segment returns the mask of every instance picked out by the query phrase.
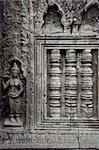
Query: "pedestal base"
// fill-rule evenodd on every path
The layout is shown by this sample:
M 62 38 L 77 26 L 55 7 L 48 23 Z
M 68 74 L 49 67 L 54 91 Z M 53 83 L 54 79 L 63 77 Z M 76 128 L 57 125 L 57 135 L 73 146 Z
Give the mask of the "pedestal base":
M 15 119 L 15 122 L 11 122 L 9 118 L 7 118 L 6 120 L 5 118 L 4 125 L 5 126 L 18 127 L 22 127 L 23 125 L 23 121 L 17 122 Z

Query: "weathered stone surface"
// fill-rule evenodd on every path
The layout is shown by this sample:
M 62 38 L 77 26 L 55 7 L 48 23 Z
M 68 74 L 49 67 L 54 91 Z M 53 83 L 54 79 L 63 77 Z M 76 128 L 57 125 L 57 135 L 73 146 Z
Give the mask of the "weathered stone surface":
M 99 0 L 5 0 L 0 3 L 0 19 L 2 23 L 0 25 L 0 99 L 0 149 L 42 148 L 53 148 L 76 149 L 99 149 L 99 115 L 98 84 L 98 62 L 99 40 Z M 12 68 L 14 68 L 16 76 L 13 75 Z M 14 116 L 11 123 L 11 115 L 11 111 Z M 12 99 L 13 101 L 13 105 L 9 104 Z M 20 106 L 22 106 L 21 113 L 20 112 Z M 7 86 L 6 90 L 3 89 Z M 16 114 L 22 114 L 19 116 Z M 11 59 L 11 63 L 9 63 Z

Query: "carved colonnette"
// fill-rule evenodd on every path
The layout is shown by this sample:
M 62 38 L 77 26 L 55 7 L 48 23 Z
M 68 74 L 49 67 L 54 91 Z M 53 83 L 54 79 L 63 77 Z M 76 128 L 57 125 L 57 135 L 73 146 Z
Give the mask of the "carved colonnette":
M 66 87 L 65 90 L 65 107 L 66 113 L 65 111 L 66 116 L 71 118 L 73 117 L 77 117 L 77 74 L 76 65 L 77 61 L 76 56 L 76 50 L 67 50 L 66 53 L 66 68 L 65 73 L 66 77 L 65 86 Z
M 92 117 L 93 117 L 94 108 L 93 107 L 93 102 L 94 104 L 93 99 L 93 80 L 92 75 L 93 77 L 92 64 L 92 55 L 91 51 L 92 53 L 91 49 L 85 49 L 87 50 L 83 50 L 82 55 L 82 61 L 81 59 L 82 63 L 82 67 L 81 65 L 82 69 L 82 73 L 81 71 L 82 75 L 82 86 L 81 101 L 81 111 L 83 116 L 84 114 L 84 117 L 89 117 L 87 118 Z
M 50 84 L 49 99 L 50 115 L 52 117 L 60 117 L 60 113 L 61 101 L 61 67 L 60 69 L 61 63 L 61 57 L 60 50 L 54 49 L 55 50 L 51 50 L 50 61 Z

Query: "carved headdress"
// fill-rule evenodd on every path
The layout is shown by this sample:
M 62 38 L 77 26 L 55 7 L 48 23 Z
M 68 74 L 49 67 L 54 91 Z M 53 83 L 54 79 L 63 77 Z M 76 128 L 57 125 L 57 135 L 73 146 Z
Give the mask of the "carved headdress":
M 9 60 L 10 68 L 10 70 L 15 69 L 20 70 L 20 74 L 24 77 L 22 78 L 25 78 L 25 72 L 23 68 L 23 66 L 21 60 L 16 57 L 13 57 L 13 58 Z
M 18 70 L 19 71 L 20 70 L 16 62 L 14 62 L 12 67 L 11 65 L 11 70 Z

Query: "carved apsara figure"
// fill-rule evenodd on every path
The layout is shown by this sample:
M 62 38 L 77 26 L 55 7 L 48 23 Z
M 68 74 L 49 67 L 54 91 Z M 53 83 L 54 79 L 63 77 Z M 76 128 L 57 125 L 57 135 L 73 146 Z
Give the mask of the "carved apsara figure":
M 5 120 L 5 125 L 17 126 L 21 126 L 23 125 L 21 117 L 22 109 L 21 111 L 22 107 L 21 108 L 22 100 L 22 94 L 24 90 L 24 87 L 22 82 L 20 78 L 20 72 L 21 72 L 20 68 L 16 62 L 17 61 L 14 61 L 10 69 L 10 79 L 8 81 L 4 82 L 3 80 L 2 84 L 3 82 L 3 86 L 4 90 L 7 90 L 7 95 L 9 99 L 10 110 L 9 119 L 7 120 Z

